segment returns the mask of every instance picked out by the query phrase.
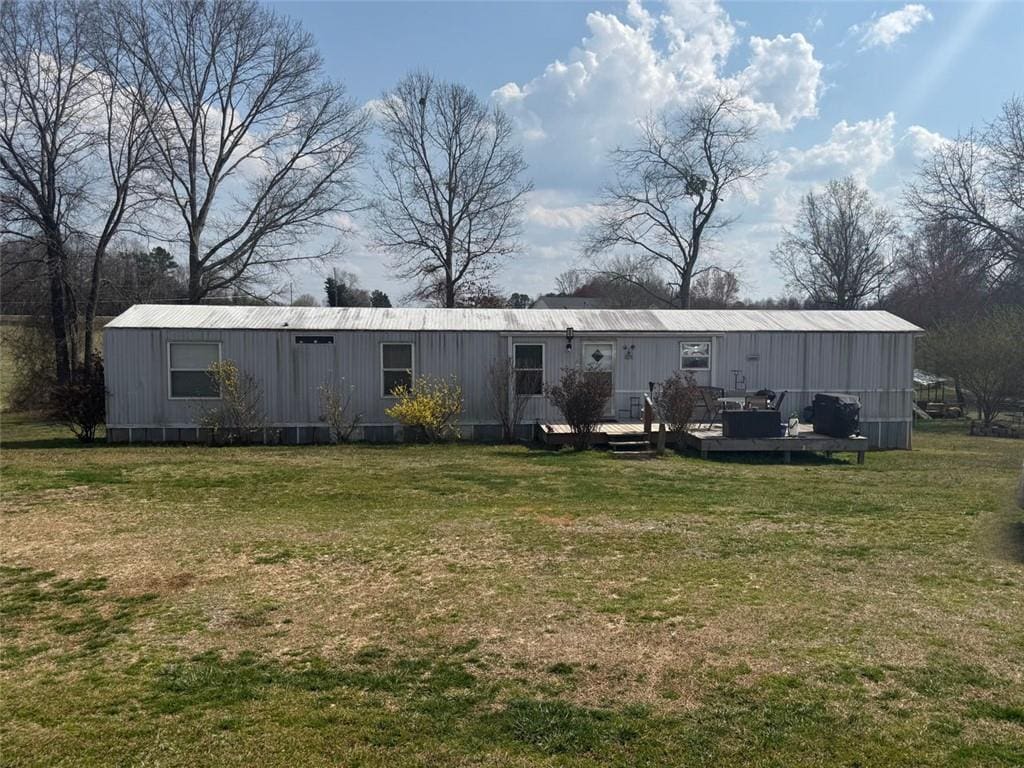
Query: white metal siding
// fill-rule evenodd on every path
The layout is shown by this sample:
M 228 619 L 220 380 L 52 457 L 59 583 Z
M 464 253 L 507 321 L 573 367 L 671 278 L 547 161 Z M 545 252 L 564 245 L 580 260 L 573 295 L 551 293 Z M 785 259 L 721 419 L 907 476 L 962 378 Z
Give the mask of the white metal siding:
M 353 403 L 367 424 L 392 424 L 384 412 L 392 401 L 381 397 L 380 343 L 413 342 L 417 375 L 446 376 L 454 374 L 464 391 L 466 423 L 494 423 L 487 385 L 487 371 L 494 360 L 511 352 L 511 343 L 530 342 L 545 344 L 545 383 L 556 383 L 563 368 L 581 364 L 585 340 L 606 340 L 615 344 L 615 413 L 628 414 L 630 399 L 648 391 L 648 382 L 661 382 L 679 368 L 679 342 L 684 339 L 707 338 L 708 334 L 659 335 L 595 333 L 577 334 L 570 352 L 563 334 L 504 334 L 496 332 L 422 331 L 334 331 L 334 345 L 297 345 L 294 330 L 140 329 L 107 326 L 104 333 L 109 427 L 178 427 L 195 425 L 205 403 L 167 399 L 166 344 L 179 340 L 221 341 L 223 359 L 235 361 L 258 380 L 263 390 L 268 419 L 274 425 L 319 425 L 319 386 L 329 381 L 355 387 Z M 872 442 L 885 447 L 909 447 L 911 413 L 913 333 L 742 332 L 713 334 L 711 384 L 732 389 L 735 371 L 742 371 L 748 393 L 764 388 L 788 392 L 783 411 L 797 410 L 809 403 L 815 392 L 838 391 L 857 395 L 862 401 L 861 419 Z M 532 398 L 526 411 L 526 420 L 555 421 L 561 417 L 544 397 Z M 624 348 L 633 347 L 630 360 Z

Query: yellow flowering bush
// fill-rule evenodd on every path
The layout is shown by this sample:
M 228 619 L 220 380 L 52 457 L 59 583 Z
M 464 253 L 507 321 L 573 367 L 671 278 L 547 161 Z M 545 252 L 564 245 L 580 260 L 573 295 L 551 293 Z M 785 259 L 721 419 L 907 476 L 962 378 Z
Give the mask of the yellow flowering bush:
M 403 426 L 418 429 L 430 442 L 460 438 L 457 420 L 463 409 L 463 398 L 462 391 L 454 376 L 446 378 L 435 378 L 428 376 L 421 376 L 416 379 L 411 387 L 400 387 L 392 393 L 398 398 L 396 403 L 385 411 L 388 416 L 400 422 Z
M 206 372 L 217 385 L 219 396 L 217 405 L 201 413 L 199 419 L 200 426 L 211 430 L 214 442 L 221 443 L 248 442 L 257 441 L 266 425 L 261 386 L 250 373 L 240 369 L 234 361 L 225 360 L 210 365 Z

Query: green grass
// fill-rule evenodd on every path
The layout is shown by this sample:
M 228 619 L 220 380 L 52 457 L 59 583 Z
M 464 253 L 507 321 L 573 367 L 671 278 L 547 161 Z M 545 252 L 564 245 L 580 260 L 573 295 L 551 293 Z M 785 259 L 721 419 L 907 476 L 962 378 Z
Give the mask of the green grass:
M 1018 766 L 1024 760 L 1024 518 L 1010 501 L 1024 446 L 1014 441 L 966 437 L 962 424 L 930 423 L 916 433 L 914 451 L 870 454 L 866 465 L 796 456 L 791 466 L 756 457 L 705 461 L 682 455 L 637 465 L 596 452 L 582 455 L 475 445 L 228 448 L 78 445 L 52 427 L 5 416 L 2 427 L 2 557 L 0 561 L 0 765 L 309 765 Z

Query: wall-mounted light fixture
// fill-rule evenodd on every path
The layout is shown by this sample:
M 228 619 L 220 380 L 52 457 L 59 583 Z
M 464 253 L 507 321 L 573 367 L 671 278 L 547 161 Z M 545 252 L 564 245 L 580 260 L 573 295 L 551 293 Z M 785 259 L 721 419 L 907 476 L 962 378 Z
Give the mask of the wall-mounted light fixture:
M 566 350 L 571 352 L 572 348 L 572 344 L 574 336 L 574 330 L 571 326 L 566 328 L 565 334 L 566 340 Z
M 635 344 L 623 345 L 624 359 L 633 359 L 633 351 L 635 348 Z

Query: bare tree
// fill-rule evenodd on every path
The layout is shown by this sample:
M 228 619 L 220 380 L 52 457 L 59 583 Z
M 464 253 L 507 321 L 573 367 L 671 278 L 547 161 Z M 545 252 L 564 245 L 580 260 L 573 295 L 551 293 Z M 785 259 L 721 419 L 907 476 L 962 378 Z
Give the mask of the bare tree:
M 0 5 L 0 89 L 4 118 L 0 133 L 0 163 L 3 185 L 0 212 L 4 234 L 35 239 L 42 246 L 47 273 L 57 384 L 69 382 L 74 359 L 71 347 L 74 319 L 67 287 L 67 244 L 71 219 L 85 193 L 89 178 L 81 171 L 96 143 L 96 133 L 86 128 L 92 97 L 85 39 L 85 8 L 70 2 L 15 2 L 7 0 Z
M 93 362 L 97 359 L 94 353 L 95 324 L 104 264 L 112 242 L 126 224 L 136 222 L 139 216 L 151 207 L 155 195 L 146 187 L 145 178 L 152 170 L 157 159 L 146 104 L 154 95 L 154 79 L 135 62 L 121 44 L 121 37 L 116 31 L 122 20 L 115 6 L 105 3 L 93 7 L 98 11 L 90 16 L 90 51 L 96 70 L 95 101 L 101 105 L 99 112 L 100 147 L 104 172 L 101 184 L 94 185 L 90 195 L 91 209 L 97 214 L 98 228 L 85 238 L 91 254 L 87 292 L 84 310 L 84 343 L 83 358 L 86 374 L 91 375 Z
M 693 282 L 691 292 L 691 306 L 695 308 L 715 309 L 732 307 L 739 302 L 740 282 L 735 271 L 720 269 L 710 269 L 702 272 Z
M 803 292 L 815 305 L 843 309 L 859 309 L 868 298 L 878 299 L 891 282 L 894 272 L 899 229 L 891 213 L 873 203 L 868 192 L 851 177 L 829 181 L 821 192 L 809 192 L 802 198 L 795 226 L 784 231 L 783 238 L 771 256 L 792 289 Z
M 922 327 L 932 327 L 948 319 L 966 316 L 977 311 L 992 297 L 988 268 L 989 256 L 985 247 L 970 229 L 958 222 L 939 222 L 922 224 L 902 238 L 897 261 L 897 278 L 892 290 L 885 300 L 885 306 Z
M 753 183 L 763 175 L 767 161 L 763 155 L 752 150 L 757 135 L 755 126 L 734 95 L 722 92 L 710 97 L 700 97 L 692 106 L 644 121 L 639 145 L 618 149 L 611 155 L 617 178 L 604 192 L 600 217 L 584 238 L 584 254 L 597 262 L 602 255 L 624 248 L 630 258 L 626 262 L 597 266 L 597 270 L 643 287 L 632 271 L 620 269 L 622 264 L 629 264 L 665 272 L 673 295 L 673 307 L 689 308 L 691 283 L 698 274 L 702 250 L 715 234 L 736 220 L 722 214 L 721 207 L 727 196 L 744 184 Z
M 1019 275 L 1024 267 L 1024 98 L 1016 96 L 1005 103 L 999 116 L 980 131 L 972 129 L 955 140 L 941 144 L 920 167 L 917 180 L 907 188 L 906 199 L 922 223 L 933 222 L 955 223 L 966 227 L 979 241 L 983 241 L 995 257 L 996 279 L 1013 272 Z
M 463 294 L 485 292 L 490 274 L 516 251 L 523 197 L 533 186 L 522 178 L 525 168 L 521 150 L 514 142 L 515 130 L 509 117 L 497 107 L 490 108 L 465 86 L 435 80 L 430 74 L 410 74 L 382 98 L 378 111 L 388 149 L 376 171 L 378 192 L 374 207 L 377 247 L 391 254 L 401 277 L 417 281 L 411 297 L 454 308 Z
M 220 0 L 216 2 L 142 1 L 123 0 L 124 45 L 153 79 L 158 93 L 150 108 L 164 192 L 179 226 L 164 239 L 181 241 L 188 254 L 189 300 L 195 302 L 224 289 L 245 290 L 290 264 L 322 259 L 334 252 L 335 243 L 310 252 L 308 243 L 326 227 L 342 231 L 345 216 L 358 206 L 353 173 L 363 151 L 368 116 L 348 98 L 342 85 L 326 80 L 314 38 L 297 23 L 252 0 Z
M 921 355 L 923 362 L 936 372 L 954 377 L 975 399 L 980 418 L 987 427 L 1011 402 L 1024 396 L 1024 352 L 1020 343 L 1024 335 L 1024 307 L 1018 305 L 997 307 L 988 311 L 946 321 L 924 336 L 921 343 Z
M 556 278 L 556 290 L 558 295 L 568 296 L 573 295 L 585 285 L 586 281 L 586 277 L 582 271 L 578 269 L 569 269 L 559 274 Z
M 527 389 L 516 386 L 516 373 L 512 359 L 503 355 L 493 361 L 487 372 L 488 392 L 493 412 L 500 422 L 504 441 L 510 443 L 516 442 L 518 429 L 530 397 L 526 393 Z
M 79 358 L 85 363 L 80 370 L 88 377 L 92 371 L 96 314 L 104 260 L 111 243 L 124 225 L 148 201 L 137 183 L 151 161 L 149 133 L 143 107 L 150 83 L 137 69 L 123 66 L 126 56 L 107 31 L 117 20 L 104 3 L 12 3 L 2 5 L 3 31 L 0 35 L 0 88 L 3 94 L 4 124 L 0 134 L 0 167 L 2 171 L 4 232 L 43 243 L 50 291 L 50 311 L 58 383 L 63 383 L 76 371 Z M 84 268 L 87 278 L 77 281 L 75 272 Z M 78 337 L 85 337 L 80 355 Z

